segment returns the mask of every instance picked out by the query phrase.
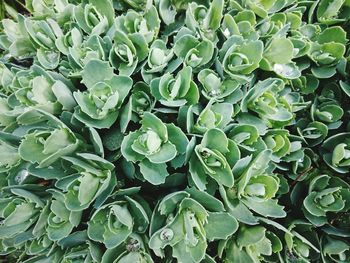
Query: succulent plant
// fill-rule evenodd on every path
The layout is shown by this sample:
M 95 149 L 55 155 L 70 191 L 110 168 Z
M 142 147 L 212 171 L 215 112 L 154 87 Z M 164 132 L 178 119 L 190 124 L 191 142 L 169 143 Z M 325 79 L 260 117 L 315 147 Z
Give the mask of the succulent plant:
M 5 0 L 0 2 L 0 257 L 7 262 L 40 263 L 100 262 L 105 263 L 236 263 L 282 262 L 289 263 L 350 263 L 350 113 L 349 36 L 350 0 L 297 1 L 293 0 L 81 0 Z

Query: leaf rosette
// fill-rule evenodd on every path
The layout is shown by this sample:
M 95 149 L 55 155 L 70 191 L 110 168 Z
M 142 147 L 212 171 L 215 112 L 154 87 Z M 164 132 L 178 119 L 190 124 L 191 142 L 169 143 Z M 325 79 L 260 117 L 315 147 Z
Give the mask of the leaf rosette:
M 147 248 L 147 243 L 141 235 L 135 234 L 131 234 L 124 243 L 113 249 L 107 249 L 103 255 L 101 263 L 108 263 L 137 262 L 152 263 L 154 262 L 150 255 L 150 253 Z
M 315 77 L 323 79 L 332 77 L 336 72 L 337 65 L 341 60 L 344 56 L 346 50 L 345 45 L 347 41 L 346 36 L 346 32 L 340 27 L 330 27 L 321 32 L 317 37 L 315 42 L 311 43 L 311 46 L 308 55 L 315 64 L 311 69 L 312 72 Z
M 24 245 L 24 242 L 29 241 L 32 237 L 32 232 L 36 225 L 40 216 L 44 209 L 45 205 L 45 199 L 32 192 L 19 188 L 14 188 L 9 190 L 9 194 L 7 194 L 0 199 L 0 216 L 2 219 L 0 226 L 0 231 L 1 243 L 5 253 L 7 249 L 9 254 L 13 248 L 10 247 L 19 247 Z
M 28 111 L 19 116 L 23 122 L 28 120 L 29 124 L 33 124 L 31 118 L 35 119 L 34 123 L 37 122 L 44 124 L 45 128 L 41 130 L 39 129 L 34 131 L 29 129 L 28 133 L 24 135 L 24 137 L 19 146 L 19 153 L 22 159 L 31 163 L 36 164 L 40 167 L 47 167 L 66 155 L 72 154 L 83 144 L 76 136 L 65 124 L 55 117 L 43 111 L 35 110 Z
M 25 28 L 34 46 L 37 50 L 37 58 L 42 67 L 46 69 L 54 69 L 58 67 L 60 59 L 60 52 L 56 48 L 55 43 L 56 39 L 64 34 L 56 21 L 50 18 L 47 19 L 47 21 L 41 20 L 34 20 L 29 18 L 25 18 L 24 23 Z
M 236 238 L 232 237 L 228 240 L 220 241 L 219 246 L 219 254 L 221 258 L 223 258 L 224 262 L 244 262 L 251 263 L 262 262 L 270 260 L 274 263 L 274 256 L 278 255 L 283 249 L 282 242 L 276 234 L 262 226 L 252 226 L 244 225 L 239 228 L 236 234 L 235 233 Z
M 121 147 L 121 153 L 128 162 L 138 163 L 143 178 L 149 182 L 156 185 L 163 183 L 168 174 L 167 169 L 167 162 L 175 161 L 176 158 L 183 158 L 186 151 L 188 140 L 184 133 L 179 128 L 172 124 L 165 124 L 157 117 L 153 113 L 145 112 L 141 121 L 141 129 L 130 133 L 124 138 Z
M 152 94 L 159 102 L 165 106 L 172 107 L 179 107 L 185 105 L 192 105 L 197 103 L 199 99 L 199 92 L 196 84 L 192 79 L 192 68 L 188 66 L 180 70 L 175 77 L 169 73 L 165 73 L 162 77 L 152 80 L 150 85 Z
M 317 121 L 311 121 L 311 122 L 307 119 L 298 119 L 300 120 L 296 123 L 297 129 L 297 131 L 302 139 L 310 146 L 312 147 L 313 146 L 318 145 L 324 141 L 328 134 L 328 127 L 324 123 Z
M 327 0 L 321 0 L 318 4 L 316 13 L 318 21 L 323 24 L 330 25 L 337 24 L 341 22 L 346 21 L 349 17 L 348 11 L 349 9 L 349 4 L 347 1 Z
M 210 41 L 205 39 L 201 40 L 198 39 L 192 35 L 184 33 L 183 35 L 179 35 L 177 40 L 173 48 L 175 55 L 183 61 L 184 65 L 192 67 L 193 72 L 197 72 L 203 67 L 211 62 L 213 58 L 214 54 L 214 44 Z
M 159 30 L 160 26 L 160 22 L 157 11 L 156 7 L 152 5 L 148 8 L 147 8 L 143 14 L 130 9 L 127 13 L 116 18 L 114 24 L 115 28 L 121 30 L 128 35 L 132 35 L 136 33 L 141 34 L 145 39 L 147 43 L 151 43 L 157 37 Z
M 248 154 L 252 153 L 255 154 L 267 148 L 266 143 L 265 145 L 264 141 L 261 136 L 261 133 L 256 126 L 248 124 L 237 124 L 239 125 L 234 125 L 228 136 L 230 139 L 237 143 L 242 153 Z
M 45 70 L 39 66 L 33 65 L 30 69 L 17 71 L 12 81 L 12 88 L 15 92 L 8 101 L 10 102 L 14 109 L 30 107 L 46 111 L 47 112 L 56 115 L 60 114 L 64 110 L 71 111 L 76 105 L 72 92 L 74 91 L 74 87 L 70 81 L 59 74 Z
M 189 169 L 192 181 L 198 188 L 202 190 L 206 189 L 206 185 L 210 182 L 216 181 L 219 185 L 223 185 L 228 187 L 232 187 L 234 183 L 234 177 L 232 171 L 232 167 L 240 158 L 240 152 L 238 147 L 235 142 L 227 138 L 224 132 L 216 128 L 206 131 L 200 144 L 195 146 L 189 162 Z
M 215 103 L 212 99 L 203 110 L 199 114 L 196 122 L 193 126 L 193 131 L 200 134 L 204 134 L 207 131 L 214 128 L 224 129 L 228 123 L 232 120 L 232 117 L 234 113 L 234 109 L 232 104 L 228 103 Z
M 106 32 L 113 22 L 114 15 L 113 8 L 111 1 L 103 1 L 89 0 L 88 3 L 82 3 L 78 5 L 74 6 L 73 13 L 74 19 L 81 29 L 86 33 L 92 35 L 100 35 Z
M 260 152 L 254 159 L 250 156 L 240 159 L 232 169 L 233 174 L 237 177 L 235 185 L 227 188 L 220 187 L 220 193 L 231 214 L 240 221 L 247 224 L 256 224 L 257 220 L 256 216 L 251 212 L 254 212 L 265 217 L 270 217 L 281 218 L 285 217 L 286 213 L 281 205 L 279 205 L 276 196 L 280 186 L 280 179 L 276 175 L 267 173 L 267 170 L 271 157 L 272 152 L 269 148 Z
M 309 187 L 308 194 L 303 202 L 303 211 L 305 216 L 313 225 L 320 226 L 324 225 L 331 221 L 332 215 L 344 213 L 350 210 L 350 187 L 346 182 L 339 178 L 335 177 L 331 177 L 327 175 L 320 175 L 311 180 Z
M 62 252 L 58 251 L 57 256 L 52 258 L 57 259 L 57 262 L 62 263 L 89 262 L 94 263 L 102 262 L 101 261 L 103 253 L 102 252 L 102 248 L 97 244 L 88 239 L 86 231 L 77 231 L 61 241 L 60 245 L 62 246 L 64 250 Z
M 13 93 L 12 86 L 12 82 L 15 74 L 9 69 L 7 67 L 5 63 L 0 62 L 0 82 L 1 90 L 2 94 L 7 95 L 11 95 L 12 91 Z
M 235 14 L 231 13 L 226 13 L 223 18 L 221 26 L 221 30 L 226 39 L 227 39 L 233 36 L 240 36 L 245 39 L 254 41 L 259 39 L 259 34 L 256 29 L 257 23 L 256 19 L 256 15 L 250 10 L 245 9 L 240 11 Z
M 240 8 L 238 9 L 243 9 L 245 8 L 251 10 L 258 16 L 262 18 L 265 18 L 271 13 L 277 12 L 290 4 L 287 0 L 277 1 L 279 0 L 274 0 L 266 2 L 262 1 L 249 1 L 239 0 L 233 4 Z
M 292 147 L 289 137 L 289 131 L 287 130 L 281 129 L 277 129 L 275 130 L 271 130 L 267 132 L 263 139 L 267 147 L 267 148 L 272 150 L 272 160 L 276 163 L 280 162 L 281 159 L 291 153 Z
M 131 9 L 128 10 L 126 14 L 117 17 L 114 22 L 114 28 L 122 31 L 126 34 L 130 36 L 136 33 L 140 34 L 146 40 L 147 44 L 152 42 L 157 37 L 160 27 L 160 21 L 156 7 L 152 5 L 141 13 L 135 11 Z
M 216 34 L 217 29 L 220 27 L 220 23 L 223 15 L 222 14 L 224 6 L 224 0 L 213 0 L 210 4 L 208 9 L 205 5 L 198 4 L 195 2 L 189 4 L 186 14 L 185 22 L 188 28 L 194 32 L 199 31 L 202 37 L 214 42 L 218 41 Z
M 61 53 L 65 55 L 69 55 L 70 51 L 70 49 L 78 48 L 82 46 L 83 40 L 83 33 L 81 32 L 79 27 L 73 27 L 69 30 L 65 33 L 66 34 L 60 36 L 56 39 L 55 44 L 57 48 Z
M 335 262 L 339 263 L 348 261 L 350 258 L 350 247 L 349 243 L 344 240 L 336 238 L 329 236 L 325 236 L 321 241 L 322 249 L 322 253 L 325 259 L 329 261 L 330 262 Z
M 19 249 L 24 249 L 27 251 L 27 255 L 42 255 L 51 252 L 55 247 L 54 242 L 49 239 L 46 232 L 47 223 L 47 219 L 49 212 L 49 200 L 42 187 L 33 185 L 21 185 L 7 188 L 3 190 L 3 197 L 0 202 L 3 215 L 4 224 L 0 226 L 1 238 L 0 246 L 2 255 L 9 255 Z
M 132 238 L 133 234 L 141 234 L 145 232 L 149 223 L 150 210 L 144 200 L 140 200 L 140 197 L 136 196 L 124 195 L 126 196 L 115 196 L 114 201 L 113 200 L 97 209 L 93 214 L 90 221 L 88 223 L 88 235 L 92 240 L 103 243 L 108 249 L 113 249 L 127 242 L 132 242 L 128 239 Z M 137 251 L 136 246 L 133 250 Z M 139 242 L 139 240 L 135 240 L 135 242 Z
M 84 69 L 90 61 L 95 60 L 100 60 L 104 61 L 108 60 L 108 56 L 112 46 L 111 39 L 107 37 L 101 38 L 100 36 L 94 35 L 89 36 L 80 43 L 80 35 L 83 37 L 82 34 L 72 29 L 72 34 L 77 34 L 73 37 L 78 38 L 73 41 L 66 43 L 57 42 L 63 41 L 60 37 L 56 43 L 58 49 L 64 54 L 68 52 L 67 56 L 69 60 L 62 60 L 60 65 L 60 69 L 66 76 L 73 77 L 81 78 Z M 67 36 L 69 41 L 70 36 Z
M 173 257 L 182 262 L 200 262 L 204 259 L 207 246 L 207 241 L 225 239 L 236 231 L 238 227 L 237 221 L 224 211 L 223 203 L 207 193 L 196 190 L 192 188 L 185 191 L 174 192 L 164 197 L 156 208 L 152 217 L 150 233 L 151 237 L 149 243 L 150 248 L 160 257 L 168 256 L 166 249 L 169 245 L 172 249 L 171 253 Z
M 316 120 L 321 122 L 327 125 L 328 129 L 337 129 L 342 123 L 341 119 L 342 119 L 344 112 L 340 104 L 337 100 L 334 99 L 321 96 L 321 97 L 315 99 L 315 102 L 312 104 L 311 109 L 311 117 Z
M 143 10 L 145 10 L 151 7 L 152 3 L 152 1 L 150 0 L 135 0 L 137 1 L 129 0 L 123 0 L 119 3 L 114 3 L 114 8 L 119 11 L 120 10 L 126 10 L 130 9 L 130 8 L 138 11 Z
M 252 111 L 258 114 L 260 118 L 264 120 L 268 126 L 282 126 L 288 124 L 293 118 L 293 111 L 290 106 L 289 102 L 279 95 L 282 90 L 284 90 L 284 82 L 280 79 L 274 78 L 270 78 L 263 81 L 259 81 L 250 89 L 248 91 L 241 101 L 241 111 L 244 112 Z
M 219 58 L 223 68 L 224 72 L 228 74 L 230 78 L 237 80 L 244 83 L 250 80 L 255 69 L 257 69 L 262 58 L 264 45 L 261 40 L 246 40 L 240 36 L 232 36 L 225 41 L 222 47 L 219 52 Z
M 154 80 L 154 77 L 158 76 L 165 71 L 165 69 L 171 66 L 171 61 L 174 55 L 174 53 L 173 49 L 168 49 L 166 45 L 166 42 L 160 39 L 156 39 L 152 44 L 149 50 L 149 53 L 147 59 L 147 63 L 142 67 L 142 71 L 141 71 L 143 79 L 148 83 L 150 83 L 153 78 Z
M 186 0 L 160 0 L 159 2 L 159 6 L 158 8 L 160 17 L 165 24 L 168 25 L 175 23 L 176 23 L 176 16 L 187 10 L 189 5 L 192 1 Z M 196 0 L 192 2 L 196 2 L 200 4 L 203 2 L 199 0 Z
M 281 162 L 277 164 L 278 169 L 284 171 L 288 171 L 288 176 L 293 179 L 296 179 L 298 175 L 305 175 L 298 178 L 300 181 L 304 180 L 307 176 L 307 171 L 311 170 L 313 162 L 317 160 L 318 157 L 316 155 L 310 148 L 306 148 L 302 146 L 302 140 L 298 137 L 291 136 L 291 144 L 290 153 L 285 156 L 281 158 Z
M 95 201 L 95 206 L 98 206 L 106 200 L 108 196 L 113 190 L 116 184 L 116 177 L 113 171 L 115 165 L 96 155 L 87 153 L 78 153 L 76 157 L 65 156 L 63 159 L 69 162 L 72 166 L 74 173 L 67 177 L 62 179 L 57 183 L 64 193 L 64 198 L 65 206 L 71 211 L 78 212 L 87 208 Z
M 26 3 L 26 7 L 33 15 L 35 17 L 39 18 L 52 17 L 55 15 L 54 10 L 53 10 L 55 6 L 51 1 L 47 1 L 43 0 L 45 1 L 27 1 Z
M 208 69 L 204 69 L 199 72 L 198 77 L 199 82 L 203 85 L 201 91 L 204 97 L 208 99 L 208 100 L 213 99 L 220 101 L 227 99 L 230 100 L 230 95 L 234 96 L 236 92 L 240 86 L 238 82 L 233 79 L 227 79 L 222 80 L 214 70 Z
M 4 128 L 4 130 L 9 129 L 16 126 L 16 118 L 23 112 L 20 110 L 13 109 L 16 107 L 12 107 L 11 103 L 9 100 L 9 98 L 6 98 L 0 97 L 0 126 Z
M 297 52 L 298 56 L 304 52 L 309 47 L 308 42 L 304 41 L 297 37 L 299 33 L 298 30 L 302 24 L 302 15 L 303 13 L 299 10 L 292 10 L 288 13 L 282 12 L 277 12 L 265 18 L 263 22 L 259 24 L 257 28 L 259 32 L 259 34 L 265 38 L 270 38 L 280 34 L 277 33 L 285 31 L 288 27 L 292 32 L 292 36 L 288 38 L 295 44 L 297 49 L 298 48 Z
M 150 111 L 153 107 L 155 103 L 155 101 L 151 94 L 151 91 L 149 86 L 142 82 L 137 82 L 134 86 L 132 90 L 131 101 L 132 107 L 132 111 L 138 115 L 138 116 L 142 116 L 144 112 Z
M 86 66 L 82 72 L 83 78 L 82 82 L 87 86 L 87 91 L 78 91 L 74 92 L 74 98 L 76 99 L 78 106 L 75 110 L 74 116 L 82 122 L 91 127 L 102 128 L 109 128 L 116 120 L 118 116 L 120 107 L 121 107 L 124 100 L 128 94 L 132 86 L 132 81 L 129 77 L 123 76 L 118 76 L 113 73 L 113 69 L 109 66 L 107 62 L 103 62 L 99 60 L 91 60 Z M 100 76 L 94 78 L 93 76 L 98 71 Z
M 154 97 L 152 96 L 150 87 L 146 83 L 142 82 L 136 82 L 131 91 L 131 95 L 128 102 L 122 110 L 120 118 L 120 122 L 121 132 L 125 132 L 129 125 L 133 122 L 138 122 L 141 120 L 144 113 L 150 111 L 154 108 L 156 101 Z
M 17 57 L 27 57 L 35 53 L 35 48 L 26 29 L 25 24 L 25 19 L 23 15 L 18 15 L 18 20 L 17 22 L 10 19 L 3 19 L 2 23 L 3 31 L 4 32 L 1 36 L 0 43 L 1 49 L 7 50 L 12 56 Z
M 285 233 L 285 241 L 287 246 L 285 250 L 285 260 L 298 260 L 302 262 L 312 261 L 315 260 L 319 260 L 320 251 L 317 244 L 319 243 L 317 235 L 316 235 L 314 227 L 309 223 L 302 220 L 296 220 L 292 222 L 288 228 L 289 232 Z
M 113 67 L 117 69 L 120 75 L 124 75 L 129 76 L 133 74 L 138 64 L 142 61 L 147 58 L 148 52 L 149 51 L 147 43 L 143 35 L 136 33 L 129 35 L 118 29 L 114 34 L 113 38 L 114 42 L 109 54 L 109 60 Z
M 49 191 L 52 195 L 52 200 L 50 204 L 50 210 L 49 214 L 47 218 L 47 226 L 46 230 L 49 239 L 53 241 L 58 241 L 68 236 L 72 232 L 73 228 L 77 227 L 80 223 L 82 215 L 82 211 L 70 211 L 65 204 L 64 195 L 63 193 L 57 190 L 53 189 L 49 189 Z
M 350 142 L 349 133 L 339 133 L 328 138 L 322 145 L 323 150 L 324 150 L 323 154 L 323 158 L 327 165 L 337 172 L 340 173 L 346 173 L 349 171 L 350 163 Z

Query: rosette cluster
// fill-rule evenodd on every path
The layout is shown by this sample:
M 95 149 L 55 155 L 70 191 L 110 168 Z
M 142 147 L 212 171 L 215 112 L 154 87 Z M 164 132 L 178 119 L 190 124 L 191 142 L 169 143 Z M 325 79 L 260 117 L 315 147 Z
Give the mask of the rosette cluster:
M 2 0 L 0 5 L 0 256 L 8 262 L 39 263 L 49 262 L 56 263 L 211 263 L 308 262 L 313 263 L 350 262 L 350 70 L 349 63 L 350 2 L 343 0 L 298 1 L 289 0 Z

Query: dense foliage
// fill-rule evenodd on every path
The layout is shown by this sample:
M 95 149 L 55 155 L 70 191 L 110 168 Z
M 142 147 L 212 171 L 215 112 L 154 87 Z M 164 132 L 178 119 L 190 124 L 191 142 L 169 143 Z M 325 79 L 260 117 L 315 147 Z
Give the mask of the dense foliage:
M 6 262 L 45 263 L 93 262 L 112 263 L 149 263 L 154 262 L 209 263 L 306 262 L 343 263 L 350 262 L 350 93 L 349 62 L 350 0 L 40 0 L 27 0 L 24 6 L 20 1 L 1 1 L 1 17 L 7 14 L 0 27 L 0 253 Z M 15 6 L 22 8 L 16 13 Z

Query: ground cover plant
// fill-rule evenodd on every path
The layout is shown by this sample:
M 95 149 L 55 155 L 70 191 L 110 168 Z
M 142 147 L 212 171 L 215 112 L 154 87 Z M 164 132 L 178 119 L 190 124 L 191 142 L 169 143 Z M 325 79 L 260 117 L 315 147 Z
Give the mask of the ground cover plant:
M 350 0 L 28 0 L 24 1 L 1 1 L 0 6 L 0 124 L 0 252 L 2 262 L 49 263 L 91 262 L 114 263 L 185 263 L 330 262 L 350 263 L 350 125 L 349 34 Z

